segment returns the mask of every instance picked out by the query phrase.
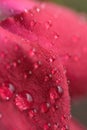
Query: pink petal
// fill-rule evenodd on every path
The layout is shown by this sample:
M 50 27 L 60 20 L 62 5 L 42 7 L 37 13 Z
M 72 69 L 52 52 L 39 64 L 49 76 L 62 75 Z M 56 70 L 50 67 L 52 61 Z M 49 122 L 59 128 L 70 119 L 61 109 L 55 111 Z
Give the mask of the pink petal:
M 70 119 L 70 103 L 69 99 L 68 88 L 66 78 L 63 67 L 60 63 L 57 56 L 54 57 L 57 58 L 53 61 L 51 60 L 54 55 L 54 54 L 51 49 L 49 51 L 38 44 L 38 41 L 34 42 L 27 40 L 22 37 L 18 36 L 7 31 L 0 27 L 0 116 L 0 128 L 3 130 L 10 130 L 8 129 L 15 130 L 40 130 L 44 129 L 45 130 L 48 128 L 52 130 L 56 127 L 56 129 L 65 128 L 66 125 L 69 125 Z M 50 91 L 52 87 L 53 89 L 54 87 L 54 92 Z M 53 98 L 51 98 L 52 96 L 53 94 Z

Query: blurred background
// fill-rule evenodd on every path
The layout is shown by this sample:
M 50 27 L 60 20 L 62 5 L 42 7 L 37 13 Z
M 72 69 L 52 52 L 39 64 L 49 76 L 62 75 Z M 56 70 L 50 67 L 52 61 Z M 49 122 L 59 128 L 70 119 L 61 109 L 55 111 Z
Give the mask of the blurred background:
M 72 102 L 72 108 L 71 106 L 72 114 L 75 118 L 76 117 L 77 120 L 82 123 L 86 126 L 87 126 L 87 97 L 86 99 L 82 99 L 75 101 L 77 102 Z M 54 0 L 52 1 L 57 3 L 68 7 L 81 13 L 83 13 L 87 14 L 87 0 Z

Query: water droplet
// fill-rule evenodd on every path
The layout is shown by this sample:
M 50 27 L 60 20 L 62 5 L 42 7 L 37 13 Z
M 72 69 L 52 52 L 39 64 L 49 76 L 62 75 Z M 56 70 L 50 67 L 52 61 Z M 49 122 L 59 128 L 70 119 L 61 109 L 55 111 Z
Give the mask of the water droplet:
M 40 11 L 40 8 L 36 8 L 36 10 L 39 14 Z
M 32 75 L 32 72 L 33 71 L 29 70 L 29 75 Z
M 68 125 L 64 125 L 61 129 L 62 130 L 69 130 L 69 126 Z
M 57 123 L 55 123 L 54 126 L 54 130 L 57 130 L 59 128 L 59 124 Z
M 47 103 L 42 103 L 40 109 L 41 107 L 41 112 L 44 113 L 48 112 L 48 111 L 50 107 L 50 103 L 46 102 Z
M 31 111 L 30 109 L 28 113 L 30 118 L 32 118 L 36 116 L 37 112 L 37 110 L 36 109 L 32 109 Z
M 0 89 L 0 97 L 4 100 L 10 100 L 14 93 L 15 89 L 13 85 L 11 84 L 5 84 L 1 86 Z
M 52 21 L 50 20 L 46 22 L 45 25 L 46 29 L 49 29 L 52 25 Z
M 27 13 L 28 13 L 28 9 L 24 9 L 24 12 Z
M 31 107 L 33 103 L 33 98 L 29 92 L 25 91 L 21 92 L 17 94 L 16 95 L 15 100 L 15 104 L 18 108 L 20 111 L 26 110 L 30 108 L 31 108 Z
M 54 39 L 57 40 L 59 36 L 57 33 L 56 34 L 55 32 Z
M 34 64 L 34 69 L 37 69 L 39 67 L 37 63 Z
M 13 66 L 16 67 L 17 65 L 17 63 L 15 62 L 13 62 Z
M 50 64 L 51 63 L 55 61 L 55 57 L 51 57 L 49 60 Z
M 48 76 L 45 76 L 44 80 L 46 83 L 49 79 Z
M 49 123 L 48 123 L 44 125 L 44 130 L 49 130 L 51 128 L 51 124 Z
M 32 29 L 35 25 L 36 23 L 33 19 L 30 23 L 30 27 L 32 27 Z
M 35 50 L 36 52 L 35 48 L 34 48 L 30 50 L 29 53 L 29 54 L 31 57 L 35 55 Z
M 58 87 L 51 87 L 50 90 L 50 99 L 53 100 L 59 99 L 62 95 L 63 94 L 63 90 L 61 86 L 56 86 Z
M 55 105 L 51 107 L 51 108 L 54 113 L 57 109 L 58 111 L 59 106 L 58 108 L 58 105 Z
M 19 58 L 17 62 L 20 64 L 21 64 L 21 60 Z

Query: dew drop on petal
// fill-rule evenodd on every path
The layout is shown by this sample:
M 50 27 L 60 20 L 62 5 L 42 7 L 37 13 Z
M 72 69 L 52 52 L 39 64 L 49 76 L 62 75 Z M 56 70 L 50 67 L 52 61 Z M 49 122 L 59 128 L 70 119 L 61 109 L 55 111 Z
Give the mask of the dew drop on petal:
M 48 111 L 50 107 L 50 103 L 46 102 L 47 103 L 42 103 L 40 107 L 41 108 L 41 112 L 44 113 L 48 112 Z
M 37 7 L 36 10 L 39 14 L 40 11 L 40 8 Z
M 28 92 L 26 91 L 22 91 L 24 92 L 21 92 L 17 94 L 16 93 L 15 100 L 15 104 L 21 112 L 22 111 L 23 111 L 28 109 L 31 108 L 32 104 L 33 106 L 33 99 L 32 95 Z
M 34 48 L 30 50 L 29 53 L 29 54 L 31 57 L 35 55 L 35 50 L 36 52 L 35 48 Z
M 52 25 L 52 21 L 50 20 L 46 22 L 45 25 L 46 29 L 49 29 Z
M 39 66 L 37 63 L 34 63 L 34 69 L 37 69 Z
M 61 129 L 62 130 L 70 130 L 68 125 L 64 125 Z
M 57 123 L 55 123 L 54 126 L 54 130 L 57 130 L 59 128 L 59 124 Z
M 50 90 L 50 99 L 53 100 L 60 99 L 63 93 L 63 90 L 61 86 L 56 86 L 58 87 L 51 87 Z
M 48 123 L 44 125 L 44 129 L 42 130 L 50 130 L 51 126 L 51 125 L 52 124 Z
M 31 109 L 31 111 L 30 109 L 28 113 L 30 118 L 32 118 L 36 116 L 37 112 L 37 110 L 35 109 Z
M 13 67 L 16 67 L 17 65 L 17 63 L 15 62 L 13 62 Z
M 56 33 L 55 32 L 54 38 L 56 41 L 59 37 L 60 36 Z
M 4 84 L 4 85 L 0 87 L 0 97 L 4 100 L 10 100 L 14 93 L 15 89 L 15 87 L 11 84 Z

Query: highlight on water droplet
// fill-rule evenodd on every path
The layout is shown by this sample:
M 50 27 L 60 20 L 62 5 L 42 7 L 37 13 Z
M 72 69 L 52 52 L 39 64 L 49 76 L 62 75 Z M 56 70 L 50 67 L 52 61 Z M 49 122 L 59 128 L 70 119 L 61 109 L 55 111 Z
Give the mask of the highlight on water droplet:
M 27 91 L 23 91 L 17 94 L 16 95 L 14 100 L 15 102 L 15 104 L 20 111 L 23 111 L 28 109 L 32 107 L 33 103 L 33 98 L 31 94 Z
M 0 86 L 0 95 L 1 99 L 6 100 L 10 100 L 14 93 L 15 89 L 14 85 L 10 83 L 8 84 L 4 84 Z
M 42 103 L 40 107 L 42 113 L 47 113 L 48 112 L 50 107 L 50 103 L 46 102 L 44 103 Z

